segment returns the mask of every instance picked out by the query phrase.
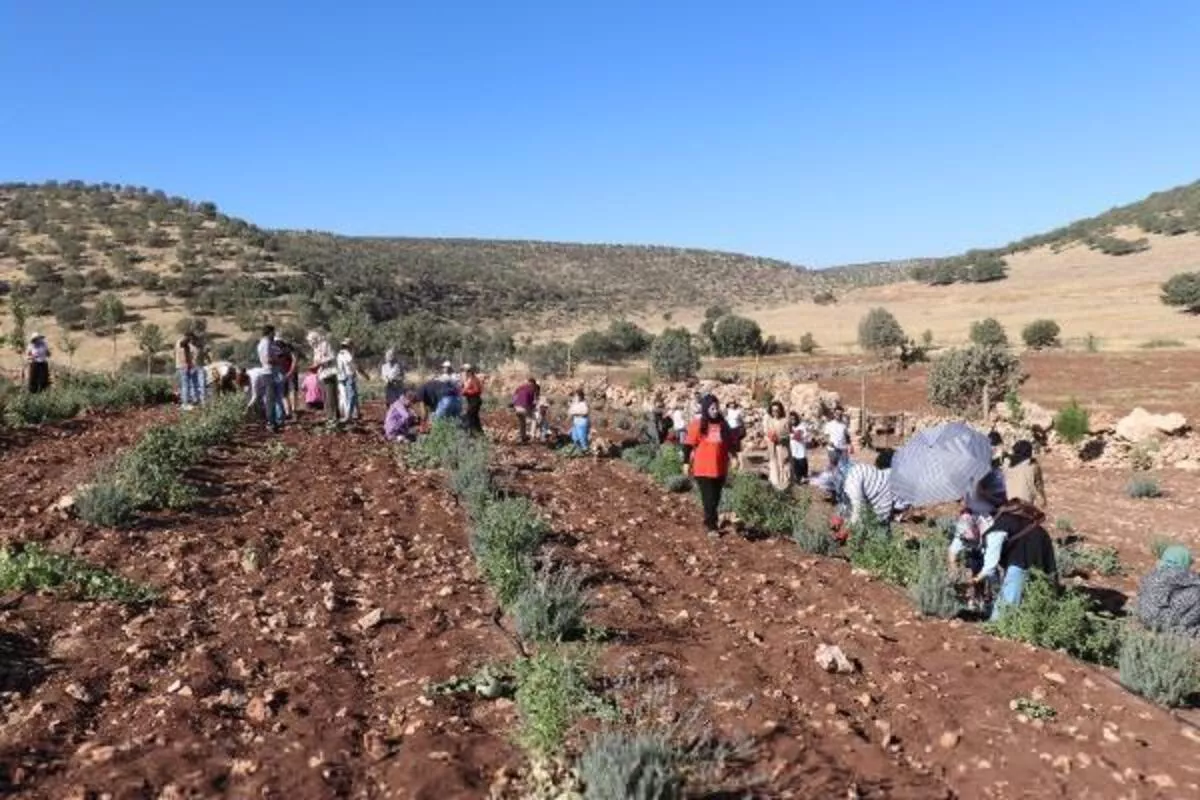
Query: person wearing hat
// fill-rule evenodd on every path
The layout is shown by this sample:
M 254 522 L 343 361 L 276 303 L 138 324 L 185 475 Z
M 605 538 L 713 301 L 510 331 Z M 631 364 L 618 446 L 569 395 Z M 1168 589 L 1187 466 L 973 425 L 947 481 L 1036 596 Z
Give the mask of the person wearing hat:
M 483 433 L 481 418 L 483 383 L 473 366 L 469 364 L 464 364 L 462 369 L 465 376 L 461 392 L 465 402 L 465 409 L 464 426 L 467 432 L 472 435 L 478 435 Z
M 27 386 L 29 393 L 36 394 L 48 389 L 50 384 L 49 369 L 50 350 L 42 334 L 35 332 L 30 336 L 28 346 L 26 350 L 26 368 Z
M 1136 599 L 1135 614 L 1145 626 L 1155 631 L 1177 634 L 1200 639 L 1200 577 L 1191 570 L 1192 556 L 1189 550 L 1181 545 L 1171 545 L 1164 550 L 1155 569 L 1141 581 Z
M 362 373 L 355 360 L 353 353 L 353 343 L 351 339 L 347 338 L 341 341 L 341 348 L 337 354 L 336 359 L 337 378 L 339 385 L 339 409 L 342 419 L 347 421 L 361 419 L 361 415 L 357 385 L 357 378 Z

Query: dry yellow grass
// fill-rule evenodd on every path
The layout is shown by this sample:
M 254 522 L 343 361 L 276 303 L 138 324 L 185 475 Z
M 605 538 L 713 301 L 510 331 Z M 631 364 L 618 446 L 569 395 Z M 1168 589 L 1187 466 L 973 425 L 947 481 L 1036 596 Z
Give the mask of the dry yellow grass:
M 937 344 L 950 345 L 966 342 L 971 321 L 995 316 L 1006 328 L 1012 341 L 1019 342 L 1021 328 L 1036 318 L 1052 318 L 1060 324 L 1065 343 L 1079 342 L 1090 333 L 1098 337 L 1103 350 L 1132 350 L 1154 339 L 1177 340 L 1191 346 L 1200 345 L 1200 320 L 1161 304 L 1159 297 L 1161 283 L 1178 272 L 1200 269 L 1200 236 L 1186 235 L 1175 237 L 1150 236 L 1151 248 L 1144 252 L 1115 258 L 1077 244 L 1056 254 L 1044 247 L 1010 256 L 1010 275 L 1004 282 L 933 287 L 907 282 L 843 293 L 836 305 L 818 306 L 808 302 L 764 309 L 742 308 L 738 311 L 758 321 L 766 334 L 794 341 L 810 331 L 824 350 L 842 353 L 855 349 L 858 322 L 873 306 L 887 307 L 914 339 L 930 329 Z M 696 328 L 703 317 L 703 309 L 674 310 L 671 324 L 663 321 L 661 314 L 636 320 L 655 332 L 670 324 Z

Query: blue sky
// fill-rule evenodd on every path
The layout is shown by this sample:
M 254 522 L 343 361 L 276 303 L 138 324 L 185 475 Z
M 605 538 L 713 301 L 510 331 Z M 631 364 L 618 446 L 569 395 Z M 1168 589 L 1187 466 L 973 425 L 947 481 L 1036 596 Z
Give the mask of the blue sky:
M 344 233 L 525 238 L 711 247 L 778 257 L 810 265 L 940 254 L 1012 240 L 1200 177 L 1200 2 L 904 2 L 720 3 L 714 2 L 300 3 L 0 1 L 0 180 L 78 179 L 140 184 L 203 200 L 264 226 L 326 229 Z

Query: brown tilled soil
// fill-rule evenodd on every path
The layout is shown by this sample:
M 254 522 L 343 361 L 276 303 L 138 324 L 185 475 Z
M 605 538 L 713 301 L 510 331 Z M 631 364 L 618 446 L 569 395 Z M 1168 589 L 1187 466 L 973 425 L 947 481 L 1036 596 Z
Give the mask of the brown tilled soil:
M 5 541 L 44 541 L 161 589 L 165 600 L 149 610 L 30 594 L 0 598 L 1 697 L 0 790 L 24 797 L 332 797 L 485 798 L 496 774 L 522 764 L 511 738 L 515 717 L 509 700 L 425 699 L 423 685 L 515 656 L 513 641 L 493 621 L 494 603 L 478 578 L 467 545 L 465 521 L 438 477 L 404 471 L 372 427 L 333 436 L 300 426 L 284 433 L 288 461 L 267 458 L 267 437 L 250 429 L 195 471 L 207 502 L 188 515 L 155 515 L 132 532 L 100 532 L 44 510 L 162 412 L 93 419 L 59 435 L 46 432 L 10 443 L 0 458 Z M 554 523 L 546 557 L 584 569 L 593 601 L 592 621 L 611 632 L 599 653 L 603 677 L 670 683 L 697 701 L 727 739 L 750 737 L 755 759 L 744 771 L 763 797 L 1168 798 L 1200 796 L 1200 735 L 1184 721 L 1119 689 L 1111 674 L 1054 654 L 991 638 L 972 624 L 921 620 L 899 591 L 856 573 L 842 561 L 808 557 L 787 541 L 708 540 L 690 498 L 668 495 L 620 462 L 564 459 L 542 448 L 498 446 L 497 481 L 536 500 Z M 1127 522 L 1139 508 L 1081 514 L 1109 487 L 1064 476 L 1056 492 L 1051 464 L 1053 513 L 1070 509 L 1080 530 L 1149 563 Z M 820 643 L 838 644 L 861 668 L 853 675 L 826 674 L 812 660 Z M 1015 697 L 1040 697 L 1058 713 L 1050 722 L 1023 722 L 1008 707 Z M 1174 494 L 1159 503 L 1172 520 L 1195 518 L 1187 487 L 1168 485 Z M 363 625 L 379 609 L 379 625 Z

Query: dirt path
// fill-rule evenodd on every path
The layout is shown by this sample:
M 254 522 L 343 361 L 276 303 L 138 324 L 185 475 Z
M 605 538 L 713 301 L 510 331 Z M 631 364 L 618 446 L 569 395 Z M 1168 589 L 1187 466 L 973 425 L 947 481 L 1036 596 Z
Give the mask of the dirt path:
M 270 451 L 266 437 L 249 431 L 229 448 L 216 452 L 194 476 L 205 483 L 206 504 L 187 514 L 155 517 L 131 532 L 105 532 L 41 513 L 26 518 L 4 538 L 77 541 L 76 554 L 163 590 L 161 606 L 137 612 L 113 603 L 84 603 L 39 594 L 9 599 L 0 615 L 6 661 L 0 722 L 0 788 L 27 797 L 259 797 L 477 798 L 485 795 L 495 770 L 520 760 L 507 741 L 512 722 L 510 703 L 464 706 L 425 700 L 424 684 L 512 655 L 510 643 L 490 622 L 491 601 L 472 568 L 463 517 L 435 477 L 411 475 L 400 469 L 373 429 L 336 435 L 291 428 Z M 41 498 L 63 463 L 27 447 L 30 470 L 15 478 Z M 78 459 L 101 459 L 120 436 L 111 430 L 97 444 L 72 451 Z M 378 608 L 380 624 L 368 628 L 361 621 Z
M 1055 654 L 992 638 L 970 624 L 920 619 L 899 591 L 854 573 L 845 562 L 808 557 L 787 541 L 750 542 L 730 536 L 713 543 L 702 534 L 699 513 L 690 498 L 668 495 L 621 463 L 560 459 L 543 449 L 501 448 L 513 483 L 550 511 L 557 531 L 568 536 L 553 557 L 584 565 L 593 577 L 597 621 L 622 633 L 605 651 L 611 669 L 674 679 L 699 696 L 720 689 L 724 699 L 711 706 L 721 727 L 755 733 L 762 741 L 773 797 L 845 796 L 851 783 L 866 797 L 1200 797 L 1200 737 L 1168 714 L 1114 686 L 1103 672 Z M 836 643 L 862 664 L 857 676 L 835 676 L 819 671 L 812 657 L 818 643 Z M 1022 722 L 1008 707 L 1015 697 L 1039 697 L 1058 712 L 1053 722 Z

